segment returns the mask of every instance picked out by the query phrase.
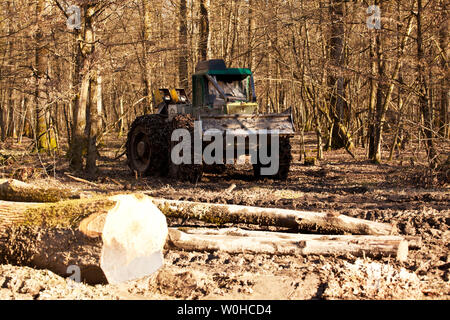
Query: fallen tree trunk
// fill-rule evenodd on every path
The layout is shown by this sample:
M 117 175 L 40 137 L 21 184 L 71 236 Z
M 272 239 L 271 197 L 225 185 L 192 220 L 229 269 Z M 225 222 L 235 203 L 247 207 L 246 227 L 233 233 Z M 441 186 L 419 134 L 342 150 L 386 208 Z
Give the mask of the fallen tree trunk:
M 271 208 L 263 208 L 233 205 L 199 203 L 159 199 L 152 199 L 153 203 L 169 218 L 194 219 L 214 224 L 219 226 L 230 223 L 249 224 L 263 226 L 272 226 L 295 229 L 301 232 L 309 232 L 329 234 L 391 235 L 396 233 L 396 228 L 392 225 L 354 218 L 342 215 Z M 56 203 L 40 204 L 33 203 L 27 204 L 0 201 L 0 231 L 12 223 L 27 225 L 45 226 L 49 227 L 68 226 L 72 227 L 94 213 L 98 216 L 104 215 L 114 206 L 114 202 L 105 197 L 95 197 L 97 198 L 65 201 Z
M 5 230 L 1 233 L 0 240 L 0 264 L 6 264 L 18 266 L 25 266 L 37 269 L 42 269 L 49 270 L 63 277 L 67 277 L 72 276 L 74 271 L 79 270 L 79 280 L 91 285 L 104 284 L 108 283 L 105 275 L 100 265 L 101 255 L 103 243 L 101 238 L 91 238 L 76 229 L 64 228 L 16 227 Z
M 114 271 L 121 262 L 124 270 L 133 259 L 139 264 L 142 252 L 146 252 L 145 259 L 157 262 L 158 256 L 150 254 L 159 248 L 150 241 L 155 233 L 152 222 L 147 219 L 156 208 L 153 203 L 157 204 L 167 216 L 214 219 L 215 214 L 220 221 L 232 222 L 234 218 L 240 222 L 255 223 L 262 222 L 274 225 L 278 223 L 287 226 L 307 218 L 310 225 L 323 225 L 324 219 L 329 226 L 323 229 L 344 230 L 351 230 L 348 225 L 355 227 L 355 221 L 364 226 L 365 220 L 349 219 L 353 223 L 334 226 L 333 221 L 317 213 L 298 213 L 297 211 L 255 208 L 238 206 L 227 206 L 157 200 L 141 195 L 127 195 L 123 196 L 102 197 L 42 204 L 32 203 L 20 203 L 0 201 L 0 263 L 23 265 L 50 270 L 62 276 L 68 276 L 67 272 L 75 267 L 79 268 L 81 280 L 91 284 L 104 283 L 107 276 L 102 267 L 102 251 L 109 245 L 111 254 L 108 265 Z M 168 243 L 184 250 L 208 251 L 223 250 L 233 253 L 248 252 L 276 254 L 326 254 L 383 255 L 391 255 L 400 260 L 406 259 L 408 248 L 407 242 L 399 237 L 330 236 L 285 234 L 268 232 L 196 230 L 182 231 L 171 229 Z M 111 216 L 118 210 L 122 213 L 121 218 L 115 217 L 111 226 Z M 120 281 L 122 275 L 128 277 L 128 272 L 115 277 Z M 161 235 L 163 228 L 157 228 L 160 232 L 155 232 Z M 109 220 L 111 227 L 105 228 Z M 360 226 L 358 230 L 369 230 Z M 148 248 L 154 248 L 152 252 L 147 252 Z M 104 233 L 109 229 L 107 238 Z M 149 272 L 140 268 L 140 272 Z
M 200 203 L 181 201 L 158 199 L 153 199 L 153 201 L 166 216 L 171 218 L 194 219 L 212 223 L 220 226 L 229 223 L 236 223 L 251 224 L 263 226 L 273 226 L 297 229 L 301 232 L 303 231 L 330 234 L 388 235 L 396 234 L 396 227 L 389 224 L 381 223 L 339 215 L 316 212 L 310 212 L 284 209 L 270 208 L 263 208 L 234 205 L 216 204 Z
M 262 208 L 245 206 L 201 203 L 159 199 L 152 199 L 156 206 L 169 218 L 178 218 L 199 220 L 217 225 L 223 225 L 229 223 L 239 223 L 263 226 L 272 226 L 295 229 L 302 232 L 341 234 L 382 235 L 391 235 L 396 233 L 396 228 L 391 225 L 353 218 L 342 215 L 272 208 Z M 48 188 L 41 188 L 15 180 L 8 180 L 0 184 L 0 200 L 27 202 L 55 202 L 73 197 L 71 191 Z M 95 212 L 100 213 L 105 200 L 98 199 L 85 199 L 74 202 L 63 202 L 49 206 L 38 206 L 34 209 L 26 207 L 25 218 L 29 219 L 29 212 L 35 210 L 34 218 L 52 216 L 61 211 L 71 217 L 79 218 Z M 15 220 L 21 217 L 24 206 L 5 203 L 0 203 L 0 209 L 9 210 L 16 215 Z M 0 220 L 0 231 L 3 224 Z M 1 218 L 4 213 L 0 212 Z
M 395 236 L 335 236 L 290 234 L 254 231 L 245 231 L 237 229 L 224 229 L 220 230 L 202 229 L 169 229 L 169 247 L 190 251 L 208 251 L 212 252 L 219 251 L 236 254 L 241 253 L 284 255 L 343 255 L 350 254 L 356 256 L 370 256 L 374 257 L 387 256 L 395 257 L 399 261 L 406 261 L 408 254 L 408 242 L 401 237 Z
M 58 228 L 63 228 L 78 229 L 82 220 L 93 215 L 105 215 L 115 206 L 116 202 L 108 198 L 102 197 L 99 198 L 71 200 L 53 203 L 26 203 L 18 202 L 0 201 L 0 234 L 9 227 L 18 227 L 22 226 L 29 227 Z
M 11 264 L 49 270 L 63 277 L 69 277 L 73 267 L 78 268 L 81 281 L 94 285 L 107 283 L 106 277 L 100 266 L 101 253 L 103 245 L 101 237 L 97 234 L 87 235 L 80 227 L 84 219 L 98 215 L 106 217 L 109 211 L 115 207 L 116 202 L 109 199 L 93 199 L 73 200 L 56 203 L 24 203 L 0 201 L 0 264 Z
M 54 202 L 76 198 L 72 191 L 66 189 L 60 188 L 45 188 L 36 186 L 16 180 L 12 179 L 6 180 L 2 179 L 4 180 L 0 180 L 0 200 L 8 201 L 29 202 L 47 203 Z
M 79 270 L 79 280 L 91 284 L 108 283 L 118 283 L 143 277 L 156 271 L 162 264 L 162 250 L 167 238 L 167 228 L 166 219 L 147 196 L 140 195 L 122 195 L 113 197 L 68 201 L 51 204 L 27 204 L 0 202 L 0 218 L 6 214 L 8 219 L 0 219 L 3 228 L 0 234 L 0 264 L 28 266 L 40 269 L 47 269 L 62 276 L 70 276 L 74 270 Z M 88 228 L 98 228 L 99 232 L 93 232 Z

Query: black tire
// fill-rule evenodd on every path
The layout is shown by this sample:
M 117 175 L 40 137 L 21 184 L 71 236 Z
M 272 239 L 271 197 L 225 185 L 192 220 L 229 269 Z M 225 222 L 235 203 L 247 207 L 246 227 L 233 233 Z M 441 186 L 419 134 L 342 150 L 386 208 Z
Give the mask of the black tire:
M 128 165 L 133 173 L 137 172 L 140 176 L 166 176 L 168 173 L 168 163 L 169 165 L 167 140 L 170 132 L 168 125 L 167 117 L 160 115 L 146 115 L 137 118 L 133 123 L 129 131 L 126 145 Z
M 267 178 L 284 181 L 288 179 L 288 177 L 292 160 L 290 136 L 280 136 L 279 155 L 279 168 L 278 172 L 274 175 L 270 176 L 264 175 L 261 174 L 261 169 L 266 167 L 270 167 L 270 165 L 262 165 L 258 160 L 256 164 L 253 164 L 254 178 L 259 179 Z M 269 153 L 271 156 L 271 149 L 269 145 Z
M 192 183 L 196 183 L 201 181 L 203 175 L 204 169 L 204 164 L 194 164 L 194 122 L 195 120 L 192 115 L 178 115 L 172 120 L 171 127 L 171 132 L 177 129 L 186 129 L 190 132 L 191 136 L 191 164 L 183 164 L 177 165 L 172 162 L 171 157 L 172 150 L 179 142 L 171 142 L 171 135 L 169 138 L 169 177 L 177 180 L 184 181 L 188 181 Z
M 224 174 L 227 170 L 227 165 L 223 164 L 215 164 L 211 165 L 204 165 L 204 172 L 210 174 L 215 174 L 219 175 Z

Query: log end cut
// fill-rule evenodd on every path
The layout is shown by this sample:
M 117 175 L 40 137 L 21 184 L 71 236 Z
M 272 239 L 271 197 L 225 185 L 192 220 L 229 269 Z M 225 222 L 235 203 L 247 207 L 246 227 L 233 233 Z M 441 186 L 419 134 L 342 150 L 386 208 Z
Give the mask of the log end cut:
M 408 257 L 409 249 L 408 241 L 404 240 L 399 243 L 397 251 L 397 257 L 396 255 L 397 260 L 401 262 L 405 262 L 406 261 Z

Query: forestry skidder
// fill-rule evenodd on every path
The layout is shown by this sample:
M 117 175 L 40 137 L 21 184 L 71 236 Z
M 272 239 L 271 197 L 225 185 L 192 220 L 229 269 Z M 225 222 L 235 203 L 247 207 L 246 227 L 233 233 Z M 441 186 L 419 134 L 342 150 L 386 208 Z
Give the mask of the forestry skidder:
M 227 165 L 232 165 L 242 156 L 250 156 L 256 178 L 265 176 L 283 180 L 287 178 L 292 158 L 290 140 L 295 131 L 290 110 L 280 114 L 258 114 L 258 106 L 255 93 L 253 75 L 250 69 L 227 68 L 223 60 L 211 60 L 198 63 L 193 79 L 192 104 L 183 89 L 172 90 L 161 89 L 153 93 L 154 104 L 158 107 L 157 113 L 139 117 L 133 123 L 128 134 L 127 147 L 128 164 L 132 171 L 140 175 L 150 175 L 169 176 L 179 180 L 199 181 L 206 169 L 217 171 Z

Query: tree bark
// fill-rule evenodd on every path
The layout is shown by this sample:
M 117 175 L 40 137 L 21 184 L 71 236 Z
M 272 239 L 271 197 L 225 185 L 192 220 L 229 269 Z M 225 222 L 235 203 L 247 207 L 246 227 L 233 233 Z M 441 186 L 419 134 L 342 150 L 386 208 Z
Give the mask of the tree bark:
M 0 225 L 0 230 L 5 230 L 16 227 L 34 227 L 57 228 L 67 228 L 78 229 L 82 220 L 94 214 L 100 214 L 105 215 L 108 211 L 114 207 L 115 203 L 107 198 L 96 198 L 92 199 L 87 199 L 71 200 L 53 203 L 25 203 L 21 198 L 21 202 L 0 201 L 0 214 L 1 218 Z M 35 193 L 32 198 L 36 198 Z
M 152 19 L 154 19 L 152 8 L 153 8 L 152 2 L 148 0 L 142 0 L 143 16 L 142 48 L 143 52 L 142 57 L 142 78 L 143 90 L 142 95 L 147 98 L 143 102 L 144 107 L 143 110 L 144 114 L 152 113 L 151 104 L 152 106 L 152 90 L 151 67 L 149 54 L 151 39 L 152 41 L 152 27 L 154 27 L 152 24 Z
M 230 223 L 236 223 L 253 224 L 263 226 L 273 226 L 298 229 L 298 231 L 303 231 L 323 233 L 344 233 L 368 235 L 390 235 L 396 233 L 396 228 L 388 224 L 384 224 L 350 217 L 342 215 L 337 216 L 324 213 L 314 212 L 306 212 L 293 210 L 269 208 L 263 208 L 233 205 L 211 204 L 159 199 L 153 199 L 153 201 L 164 214 L 169 218 L 178 218 L 199 220 L 219 225 Z
M 1 179 L 0 182 L 0 200 L 7 201 L 32 202 L 40 202 L 44 203 L 51 202 L 55 202 L 69 199 L 75 197 L 71 190 L 66 189 L 50 187 L 45 188 L 32 185 L 20 181 L 14 180 L 5 180 Z
M 199 28 L 200 26 L 200 31 L 198 47 L 198 57 L 199 61 L 203 61 L 208 59 L 208 50 L 209 28 L 208 9 L 206 4 L 206 0 L 200 0 L 200 23 Z
M 406 44 L 406 42 L 412 30 L 412 19 L 409 18 L 405 33 L 399 45 L 401 54 L 398 55 L 393 71 L 389 86 L 383 83 L 385 80 L 385 64 L 383 60 L 383 47 L 381 41 L 381 35 L 377 35 L 377 48 L 378 70 L 378 79 L 381 83 L 379 82 L 376 97 L 376 108 L 375 131 L 375 136 L 373 141 L 374 145 L 368 148 L 373 152 L 371 160 L 376 163 L 380 163 L 382 156 L 382 135 L 388 107 L 392 99 L 392 95 L 395 87 L 395 82 L 398 78 L 402 63 L 401 57 L 404 51 Z M 383 100 L 384 93 L 385 95 Z
M 97 141 L 99 136 L 101 132 L 101 113 L 99 113 L 99 103 L 98 99 L 99 95 L 99 84 L 98 79 L 99 79 L 97 74 L 92 74 L 89 80 L 89 103 L 88 107 L 89 113 L 89 117 L 88 126 L 89 130 L 87 150 L 86 165 L 86 172 L 91 175 L 95 175 L 97 172 L 97 157 L 98 153 L 97 146 Z
M 141 195 L 127 196 L 102 197 L 43 204 L 29 203 L 0 202 L 0 263 L 27 266 L 50 270 L 62 276 L 68 276 L 69 268 L 74 265 L 80 269 L 81 280 L 91 284 L 107 283 L 106 277 L 103 271 L 102 258 L 104 231 L 110 215 L 114 213 L 115 219 L 119 209 L 122 214 L 131 210 L 138 210 L 141 214 L 151 210 L 146 202 L 149 198 Z M 400 237 L 384 236 L 379 237 L 361 236 L 338 236 L 304 235 L 228 230 L 217 231 L 211 230 L 184 230 L 171 229 L 166 248 L 170 249 L 172 245 L 182 250 L 213 251 L 223 250 L 230 253 L 252 252 L 257 253 L 303 255 L 309 254 L 326 255 L 345 254 L 382 256 L 391 255 L 402 261 L 406 259 L 408 251 L 408 243 Z M 134 236 L 128 230 L 126 235 L 121 232 L 108 235 L 116 237 L 120 242 Z M 129 248 L 123 248 L 127 253 L 140 255 L 132 241 Z M 166 200 L 152 200 L 156 203 L 167 204 Z M 190 204 L 185 204 L 183 214 L 185 215 Z M 135 217 L 131 221 L 139 223 L 140 220 Z M 241 211 L 242 216 L 248 215 Z M 135 227 L 128 223 L 128 227 Z
M 78 171 L 82 171 L 83 167 L 83 151 L 87 146 L 87 142 L 85 134 L 86 122 L 86 117 L 87 113 L 86 108 L 86 99 L 89 89 L 86 76 L 81 73 L 87 73 L 87 69 L 86 62 L 87 58 L 83 49 L 83 44 L 85 40 L 86 30 L 86 18 L 85 14 L 82 18 L 82 30 L 75 29 L 71 31 L 72 43 L 72 63 L 73 67 L 71 77 L 72 101 L 71 99 L 72 111 L 72 125 L 71 132 L 72 132 L 69 150 L 70 167 L 74 170 Z
M 274 226 L 284 228 L 294 228 L 302 231 L 340 234 L 344 233 L 368 235 L 390 235 L 396 233 L 396 228 L 391 225 L 353 218 L 342 215 L 333 215 L 316 212 L 306 212 L 293 210 L 269 208 L 263 208 L 244 206 L 200 203 L 159 199 L 153 199 L 153 203 L 169 218 L 177 218 L 198 220 L 219 225 L 223 225 L 227 223 L 240 223 L 264 226 Z M 90 208 L 96 210 L 98 202 L 105 202 L 107 198 L 97 198 L 92 200 L 87 199 L 46 205 L 37 204 L 42 215 L 37 221 L 45 221 L 48 217 L 47 210 L 53 210 L 58 211 L 60 207 L 64 208 L 68 206 L 75 207 L 75 205 L 80 206 L 85 210 Z M 25 201 L 38 200 L 42 198 L 42 189 L 36 189 L 32 186 L 20 183 L 14 183 L 20 185 L 19 192 L 13 193 L 13 197 L 5 198 L 17 201 Z M 10 205 L 11 212 L 9 216 L 15 216 L 19 222 L 23 217 L 26 221 L 30 220 L 26 212 L 14 210 L 14 204 Z M 74 212 L 79 215 L 84 215 L 80 209 L 74 208 Z M 75 215 L 68 212 L 67 218 Z M 24 193 L 24 198 L 20 198 L 20 192 Z M 4 208 L 9 204 L 3 203 Z M 0 221 L 0 228 L 4 222 Z
M 440 0 L 440 8 L 442 13 L 442 17 L 440 25 L 439 33 L 440 59 L 440 64 L 443 74 L 442 78 L 440 82 L 440 103 L 439 126 L 439 132 L 441 136 L 446 138 L 450 138 L 449 122 L 450 122 L 449 98 L 450 92 L 449 86 L 450 80 L 450 71 L 448 66 L 449 54 L 447 49 L 449 42 L 448 29 L 449 21 L 448 23 L 447 10 L 448 5 L 445 0 Z
M 378 66 L 376 54 L 376 49 L 378 41 L 375 39 L 380 36 L 378 34 L 375 30 L 370 40 L 370 47 L 369 52 L 371 68 L 370 89 L 369 99 L 368 118 L 368 159 L 374 159 L 376 154 L 375 131 L 375 113 L 377 101 L 377 95 L 378 89 L 376 80 L 377 74 Z
M 55 144 L 54 139 L 51 135 L 47 126 L 49 113 L 48 106 L 46 106 L 47 97 L 46 83 L 48 79 L 48 61 L 46 45 L 44 36 L 43 19 L 41 16 L 44 11 L 45 0 L 38 0 L 36 3 L 36 13 L 37 29 L 35 35 L 35 57 L 34 62 L 35 92 L 34 97 L 36 121 L 35 128 L 35 134 L 36 148 L 39 152 L 48 151 L 55 148 Z
M 345 66 L 346 57 L 345 56 L 345 45 L 344 20 L 344 1 L 338 0 L 331 0 L 330 7 L 331 24 L 330 47 L 330 57 L 332 68 L 329 78 L 329 87 L 331 91 L 330 102 L 330 113 L 334 122 L 333 131 L 329 133 L 332 134 L 332 148 L 335 149 L 343 148 L 346 144 L 345 139 L 341 134 L 340 127 L 346 124 L 347 105 L 345 99 L 344 77 L 340 73 L 341 68 Z
M 429 89 L 425 72 L 425 60 L 423 42 L 423 32 L 422 27 L 423 19 L 422 17 L 423 13 L 422 0 L 417 0 L 417 15 L 416 13 L 417 23 L 417 71 L 419 87 L 419 106 L 424 122 L 424 134 L 426 138 L 426 146 L 429 163 L 431 168 L 436 168 L 437 164 L 436 153 L 432 123 L 432 117 L 433 113 L 431 104 L 428 98 L 428 93 Z
M 106 284 L 107 280 L 101 266 L 101 256 L 103 244 L 102 239 L 96 234 L 88 234 L 84 229 L 84 219 L 94 215 L 100 214 L 106 217 L 109 211 L 115 207 L 117 202 L 110 199 L 105 198 L 101 199 L 76 200 L 49 204 L 0 202 L 0 263 L 18 265 L 49 270 L 64 277 L 70 276 L 69 267 L 74 266 L 80 269 L 80 280 L 92 285 L 99 284 Z
M 255 12 L 254 8 L 255 4 L 255 0 L 249 0 L 248 3 L 248 20 L 247 41 L 247 57 L 246 59 L 248 68 L 252 70 L 255 65 L 254 56 L 254 52 L 253 48 L 254 42 L 254 35 L 256 30 L 255 17 Z
M 394 257 L 399 261 L 406 261 L 408 254 L 408 242 L 401 237 L 391 236 L 334 236 L 290 234 L 254 231 L 245 231 L 237 229 L 225 229 L 221 230 L 201 229 L 169 229 L 168 247 L 189 251 L 225 252 L 234 254 L 243 253 L 302 256 L 307 255 L 342 255 L 351 254 L 355 256 L 369 256 L 373 257 L 388 256 Z
M 85 170 L 92 174 L 96 172 L 96 165 L 95 163 L 97 155 L 96 145 L 98 134 L 98 127 L 99 119 L 98 115 L 97 94 L 98 85 L 97 80 L 97 72 L 95 57 L 95 42 L 94 19 L 96 12 L 96 7 L 97 3 L 83 5 L 82 25 L 81 32 L 74 30 L 75 58 L 75 68 L 73 77 L 79 76 L 79 79 L 72 78 L 74 91 L 78 89 L 79 98 L 74 98 L 73 115 L 72 141 L 70 147 L 70 165 L 73 170 L 78 171 L 83 171 L 83 156 L 87 154 L 86 166 Z
M 178 58 L 178 83 L 181 88 L 187 89 L 189 85 L 188 72 L 188 51 L 187 28 L 187 5 L 186 0 L 180 0 L 179 11 L 179 44 L 181 48 Z

